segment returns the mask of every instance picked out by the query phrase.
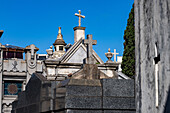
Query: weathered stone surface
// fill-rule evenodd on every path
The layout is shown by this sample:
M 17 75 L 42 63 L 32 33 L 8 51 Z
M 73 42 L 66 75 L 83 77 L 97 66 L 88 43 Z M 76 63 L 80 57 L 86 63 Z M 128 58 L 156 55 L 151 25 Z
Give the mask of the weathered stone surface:
M 82 69 L 77 72 L 73 74 L 72 78 L 75 79 L 99 79 L 100 77 L 100 71 L 97 66 L 96 64 L 84 64 Z
M 134 80 L 117 79 L 116 79 L 104 79 L 102 80 L 103 84 L 103 95 L 105 96 L 109 96 L 124 97 L 134 97 L 134 91 L 135 93 L 134 88 Z
M 101 113 L 105 110 L 106 113 L 108 112 L 115 111 L 115 113 L 120 113 L 118 112 L 124 111 L 121 113 L 125 113 L 131 111 L 135 111 L 135 101 L 134 96 L 130 97 L 127 96 L 121 97 L 116 93 L 116 96 L 113 92 L 118 90 L 120 90 L 116 88 L 118 87 L 122 88 L 118 85 L 124 84 L 128 85 L 127 84 L 131 86 L 131 88 L 134 88 L 134 82 L 129 80 L 125 81 L 121 80 L 122 81 L 117 81 L 114 79 L 95 80 L 83 79 L 68 79 L 64 81 L 48 81 L 38 74 L 34 74 L 31 79 L 27 86 L 26 91 L 21 93 L 19 96 L 18 100 L 13 103 L 13 113 L 29 113 L 50 112 L 52 110 L 59 113 L 66 113 L 64 112 L 73 113 Z M 127 88 L 123 88 L 121 89 L 123 93 L 127 93 Z M 112 93 L 107 94 L 107 92 L 104 96 L 105 91 L 109 91 Z M 36 90 L 38 91 L 32 92 L 30 91 Z M 111 87 L 115 85 L 116 86 L 117 84 L 117 87 Z M 107 90 L 103 89 L 107 87 Z M 35 83 L 37 83 L 36 87 Z
M 85 97 L 87 96 L 83 97 L 77 97 L 70 96 L 66 97 L 65 103 L 66 101 L 65 106 L 67 109 L 72 108 L 76 108 L 87 109 L 91 108 L 92 109 L 101 109 L 102 107 L 102 98 L 100 97 Z
M 80 40 L 81 38 L 84 39 L 85 39 L 85 28 L 87 27 L 82 27 L 78 26 L 80 27 L 76 27 L 72 28 L 74 29 L 74 42 L 76 42 Z
M 102 113 L 102 110 L 67 110 L 67 113 Z
M 165 107 L 164 113 L 168 113 L 170 110 L 170 88 L 169 86 L 169 90 L 167 99 Z
M 67 86 L 66 96 L 102 96 L 102 87 L 98 87 L 86 86 Z
M 112 97 L 103 97 L 103 108 L 106 109 L 135 109 L 135 99 L 133 98 L 126 98 Z
M 69 83 L 67 84 L 70 85 L 76 85 L 80 86 L 78 85 L 89 86 L 101 86 L 101 84 L 100 80 L 96 79 L 91 80 L 89 79 L 70 79 Z
M 136 70 L 135 68 L 136 74 L 136 97 L 137 113 L 162 113 L 164 112 L 164 108 L 167 98 L 167 94 L 170 84 L 170 29 L 170 0 L 135 0 L 135 50 Z M 154 58 L 158 55 L 160 55 L 160 60 L 158 63 L 158 98 L 156 98 L 156 91 L 155 82 L 156 84 L 155 64 L 153 64 Z M 156 99 L 158 99 L 158 107 L 156 107 Z
M 33 104 L 25 107 L 19 108 L 16 110 L 16 113 L 38 113 L 39 111 L 39 106 L 36 105 L 38 104 Z
M 129 111 L 117 110 L 104 110 L 104 113 L 136 113 L 136 111 Z

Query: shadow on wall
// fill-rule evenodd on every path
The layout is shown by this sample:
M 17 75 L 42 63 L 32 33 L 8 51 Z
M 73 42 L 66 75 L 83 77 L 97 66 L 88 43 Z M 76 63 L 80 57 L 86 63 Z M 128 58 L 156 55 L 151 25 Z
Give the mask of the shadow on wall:
M 164 113 L 170 113 L 170 87 L 169 85 L 169 90 L 167 98 L 167 101 L 165 107 Z

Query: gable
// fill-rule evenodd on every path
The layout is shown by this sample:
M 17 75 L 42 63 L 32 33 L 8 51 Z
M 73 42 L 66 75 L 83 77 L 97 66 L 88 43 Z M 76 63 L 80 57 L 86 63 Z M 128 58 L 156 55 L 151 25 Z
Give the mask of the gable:
M 87 51 L 85 46 L 86 45 L 82 44 L 82 40 L 81 38 L 78 42 L 74 43 L 72 47 L 64 54 L 60 60 L 61 62 L 68 63 L 83 63 L 83 59 L 87 57 L 87 52 L 85 51 Z M 104 63 L 94 50 L 93 51 L 93 58 L 94 58 L 96 63 L 104 64 L 102 63 Z
M 83 63 L 83 59 L 86 58 L 87 54 L 86 56 L 86 52 L 82 47 L 82 46 L 77 49 L 77 50 L 70 58 L 67 62 L 70 63 Z

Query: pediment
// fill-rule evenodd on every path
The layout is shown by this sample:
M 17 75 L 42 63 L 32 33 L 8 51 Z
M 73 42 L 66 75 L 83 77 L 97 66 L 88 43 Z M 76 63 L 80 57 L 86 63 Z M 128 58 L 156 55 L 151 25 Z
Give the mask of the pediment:
M 68 63 L 83 63 L 83 58 L 84 60 L 87 56 L 87 51 L 85 45 L 81 43 L 82 41 L 82 39 L 81 39 L 73 45 L 66 53 L 61 59 L 61 62 Z M 96 63 L 102 64 L 104 63 L 94 50 L 93 51 L 93 58 L 94 58 Z

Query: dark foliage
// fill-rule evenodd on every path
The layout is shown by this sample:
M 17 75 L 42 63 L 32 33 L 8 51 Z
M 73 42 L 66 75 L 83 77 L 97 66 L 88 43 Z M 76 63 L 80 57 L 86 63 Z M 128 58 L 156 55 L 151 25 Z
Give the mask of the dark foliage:
M 133 6 L 130 13 L 129 12 L 129 16 L 126 29 L 124 32 L 124 41 L 125 39 L 124 46 L 124 50 L 122 62 L 121 66 L 122 70 L 123 73 L 132 78 L 134 78 L 135 72 L 135 30 L 134 15 L 134 4 Z

